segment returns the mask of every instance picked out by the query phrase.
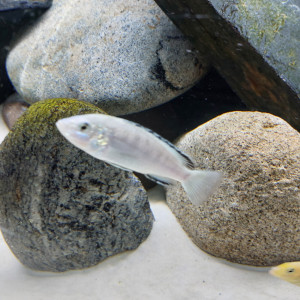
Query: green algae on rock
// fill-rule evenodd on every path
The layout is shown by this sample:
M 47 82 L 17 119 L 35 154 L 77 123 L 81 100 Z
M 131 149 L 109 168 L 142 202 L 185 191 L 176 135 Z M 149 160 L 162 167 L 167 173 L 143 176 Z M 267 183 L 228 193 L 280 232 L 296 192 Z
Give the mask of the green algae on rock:
M 62 137 L 56 128 L 55 123 L 58 119 L 76 114 L 95 113 L 105 113 L 92 104 L 70 99 L 52 99 L 39 102 L 31 106 L 19 119 L 1 145 L 0 152 L 0 225 L 5 240 L 18 259 L 27 267 L 38 270 L 59 272 L 93 266 L 109 256 L 128 250 L 136 249 L 148 236 L 152 227 L 153 219 L 146 193 L 138 179 L 131 173 L 116 168 L 94 158 L 70 144 Z
M 283 1 L 279 0 L 270 1 L 266 0 L 177 0 L 155 0 L 179 28 L 188 36 L 203 55 L 210 53 L 210 60 L 214 66 L 249 108 L 271 113 L 281 117 L 291 124 L 296 129 L 300 130 L 300 104 L 299 100 L 300 90 L 299 74 L 300 70 L 300 43 L 299 34 L 300 8 L 298 0 Z
M 300 84 L 299 80 L 300 64 L 300 29 L 299 25 L 300 21 L 300 10 L 299 1 L 292 0 L 288 1 L 277 0 L 273 1 L 265 0 L 238 0 L 232 1 L 210 0 L 219 14 L 234 25 L 245 39 L 247 39 L 264 58 L 276 71 L 285 82 L 286 80 L 296 93 L 300 96 Z

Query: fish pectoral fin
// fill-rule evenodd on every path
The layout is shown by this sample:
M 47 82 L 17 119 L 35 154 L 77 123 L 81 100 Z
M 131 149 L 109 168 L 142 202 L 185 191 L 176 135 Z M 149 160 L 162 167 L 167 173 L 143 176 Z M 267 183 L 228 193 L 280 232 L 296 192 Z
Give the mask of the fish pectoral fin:
M 151 180 L 161 185 L 167 186 L 173 183 L 173 180 L 172 180 L 168 178 L 155 175 L 151 174 L 145 174 L 146 177 Z
M 111 163 L 109 162 L 107 163 L 115 167 L 123 170 L 126 171 L 132 172 L 132 170 L 124 168 L 124 167 L 117 164 Z

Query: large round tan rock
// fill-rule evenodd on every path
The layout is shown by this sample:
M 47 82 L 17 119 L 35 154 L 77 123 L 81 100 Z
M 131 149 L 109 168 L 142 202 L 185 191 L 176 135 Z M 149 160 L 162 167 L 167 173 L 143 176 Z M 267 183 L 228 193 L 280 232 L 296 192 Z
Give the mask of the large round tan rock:
M 167 202 L 186 232 L 201 249 L 215 256 L 237 263 L 259 266 L 267 266 L 289 261 L 300 260 L 300 134 L 281 119 L 270 114 L 255 112 L 230 112 L 222 115 L 200 126 L 187 134 L 178 141 L 177 146 L 195 159 L 198 168 L 220 170 L 224 173 L 224 178 L 220 187 L 202 206 L 198 207 L 193 206 L 179 184 L 167 191 Z

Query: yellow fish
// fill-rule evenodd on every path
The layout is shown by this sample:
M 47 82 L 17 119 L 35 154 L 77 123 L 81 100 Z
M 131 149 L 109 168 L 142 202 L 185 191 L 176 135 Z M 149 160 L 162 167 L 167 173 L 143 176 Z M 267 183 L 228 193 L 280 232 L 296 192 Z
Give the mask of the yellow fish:
M 297 262 L 287 262 L 273 268 L 268 272 L 272 275 L 281 279 L 289 282 L 296 285 L 300 286 L 300 261 L 295 261 Z

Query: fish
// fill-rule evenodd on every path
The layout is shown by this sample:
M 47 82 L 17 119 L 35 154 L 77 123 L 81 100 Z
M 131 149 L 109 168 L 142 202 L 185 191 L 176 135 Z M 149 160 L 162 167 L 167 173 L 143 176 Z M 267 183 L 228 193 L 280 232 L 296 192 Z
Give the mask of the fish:
M 182 152 L 173 144 L 151 130 L 137 123 L 118 117 L 102 114 L 83 114 L 61 119 L 56 122 L 56 126 L 58 130 L 70 143 L 94 157 L 116 167 L 129 171 L 134 171 L 143 174 L 150 179 L 162 185 L 168 186 L 180 182 L 193 205 L 200 206 L 215 191 L 220 184 L 222 176 L 222 172 L 210 170 L 196 170 L 192 159 L 187 155 Z
M 270 274 L 281 279 L 296 285 L 300 286 L 300 261 L 295 261 L 293 262 L 287 262 L 274 267 L 269 271 Z

